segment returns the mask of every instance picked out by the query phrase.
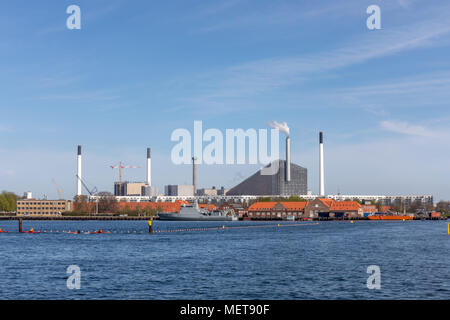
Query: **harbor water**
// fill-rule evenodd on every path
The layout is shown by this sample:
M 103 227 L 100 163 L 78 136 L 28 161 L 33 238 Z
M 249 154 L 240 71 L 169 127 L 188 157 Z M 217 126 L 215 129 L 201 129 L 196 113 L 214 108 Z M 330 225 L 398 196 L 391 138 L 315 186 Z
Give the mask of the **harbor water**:
M 153 222 L 154 234 L 149 234 L 147 221 L 23 221 L 23 229 L 42 230 L 41 234 L 21 234 L 17 232 L 17 221 L 0 221 L 0 227 L 10 233 L 0 233 L 0 299 L 274 299 L 450 299 L 450 237 L 447 233 L 447 221 L 407 221 L 385 222 L 381 221 L 305 222 L 279 222 L 170 222 L 157 221 Z M 80 266 L 81 274 L 80 290 L 69 290 L 66 284 L 68 278 L 67 269 L 70 265 Z M 373 265 L 379 266 L 381 273 L 381 289 L 367 289 L 367 268 Z M 99 229 L 112 232 L 108 234 L 69 234 L 61 231 L 91 231 Z

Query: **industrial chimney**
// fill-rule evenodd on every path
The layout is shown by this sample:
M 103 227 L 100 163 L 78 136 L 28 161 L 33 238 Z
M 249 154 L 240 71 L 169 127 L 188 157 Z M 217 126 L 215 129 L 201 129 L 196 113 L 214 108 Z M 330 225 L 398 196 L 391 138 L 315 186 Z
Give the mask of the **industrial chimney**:
M 324 174 L 324 163 L 323 144 L 323 132 L 320 132 L 319 137 L 319 165 L 320 169 L 319 176 L 320 190 L 319 195 L 321 196 L 325 196 Z
M 151 149 L 149 148 L 147 148 L 147 185 L 150 186 L 151 186 Z
M 196 162 L 197 158 L 196 157 L 192 157 L 193 169 L 193 192 L 194 196 L 196 195 L 197 187 L 197 177 L 196 166 Z
M 82 194 L 82 186 L 81 182 L 82 176 L 82 164 L 81 149 L 81 145 L 78 145 L 77 160 L 77 196 L 81 196 Z
M 285 178 L 287 182 L 291 181 L 291 168 L 290 170 L 291 165 L 290 144 L 290 138 L 288 135 L 286 138 L 286 161 L 285 174 Z

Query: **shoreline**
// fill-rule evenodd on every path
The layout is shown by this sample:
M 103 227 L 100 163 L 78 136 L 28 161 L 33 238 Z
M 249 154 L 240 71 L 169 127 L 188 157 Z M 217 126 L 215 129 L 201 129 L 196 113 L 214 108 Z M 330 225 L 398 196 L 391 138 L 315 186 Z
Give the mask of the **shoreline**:
M 142 216 L 138 216 L 134 217 L 126 216 L 122 217 L 118 216 L 69 216 L 47 217 L 29 217 L 7 216 L 0 216 L 0 221 L 17 220 L 21 219 L 24 220 L 59 221 L 146 221 L 151 220 L 158 221 L 160 217 Z M 293 222 L 304 221 L 373 221 L 390 221 L 388 220 L 372 220 L 365 218 L 357 217 L 359 218 L 320 218 L 309 220 L 300 220 L 290 221 L 279 219 L 250 219 L 252 220 L 243 219 L 237 220 L 240 221 L 264 222 L 271 221 Z M 418 221 L 422 220 L 433 221 L 444 221 L 448 220 L 448 217 L 441 217 L 439 218 L 416 218 L 408 221 Z M 389 220 L 392 221 L 402 221 L 400 220 Z

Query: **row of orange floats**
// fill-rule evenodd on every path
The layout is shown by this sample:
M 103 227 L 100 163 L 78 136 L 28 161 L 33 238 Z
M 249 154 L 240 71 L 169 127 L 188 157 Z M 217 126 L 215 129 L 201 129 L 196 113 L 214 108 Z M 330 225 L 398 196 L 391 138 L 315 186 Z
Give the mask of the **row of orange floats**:
M 239 229 L 262 228 L 272 228 L 305 226 L 310 225 L 316 225 L 320 223 L 297 223 L 295 224 L 278 224 L 274 225 L 272 224 L 245 226 L 226 226 L 224 225 L 220 227 L 193 228 L 170 229 L 162 230 L 154 230 L 153 233 L 164 233 L 185 232 L 208 231 L 212 231 L 230 229 Z M 85 231 L 77 230 L 73 231 L 69 230 L 49 230 L 37 231 L 33 228 L 27 231 L 21 231 L 21 233 L 30 233 L 34 234 L 41 233 L 55 233 L 78 234 L 131 234 L 146 233 L 148 232 L 134 230 L 134 231 L 123 232 L 117 231 L 106 231 L 101 229 L 93 231 Z M 8 231 L 0 228 L 0 233 L 8 233 Z

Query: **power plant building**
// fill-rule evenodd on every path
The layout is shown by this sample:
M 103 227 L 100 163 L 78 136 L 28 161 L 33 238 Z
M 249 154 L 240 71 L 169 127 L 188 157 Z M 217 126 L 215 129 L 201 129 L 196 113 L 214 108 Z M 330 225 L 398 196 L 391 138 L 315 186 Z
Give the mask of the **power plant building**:
M 158 196 L 158 191 L 156 187 L 145 185 L 146 186 L 142 186 L 141 190 L 141 194 L 142 196 L 146 196 L 151 197 Z
M 146 184 L 142 182 L 125 182 L 121 183 L 119 182 L 115 182 L 114 185 L 114 195 L 117 196 L 141 196 L 142 194 L 142 188 L 146 186 Z
M 286 160 L 277 160 L 271 164 L 274 167 L 278 161 L 279 169 L 274 175 L 262 175 L 260 170 L 236 186 L 232 188 L 227 192 L 227 196 L 250 195 L 307 195 L 307 169 L 295 164 L 291 163 L 290 168 L 286 168 Z M 286 173 L 288 169 L 290 172 L 290 181 L 287 180 Z
M 196 195 L 201 196 L 217 196 L 218 194 L 218 190 L 214 187 L 213 187 L 209 189 L 207 188 L 197 189 Z
M 165 188 L 165 196 L 194 196 L 194 186 L 192 185 L 166 185 Z

